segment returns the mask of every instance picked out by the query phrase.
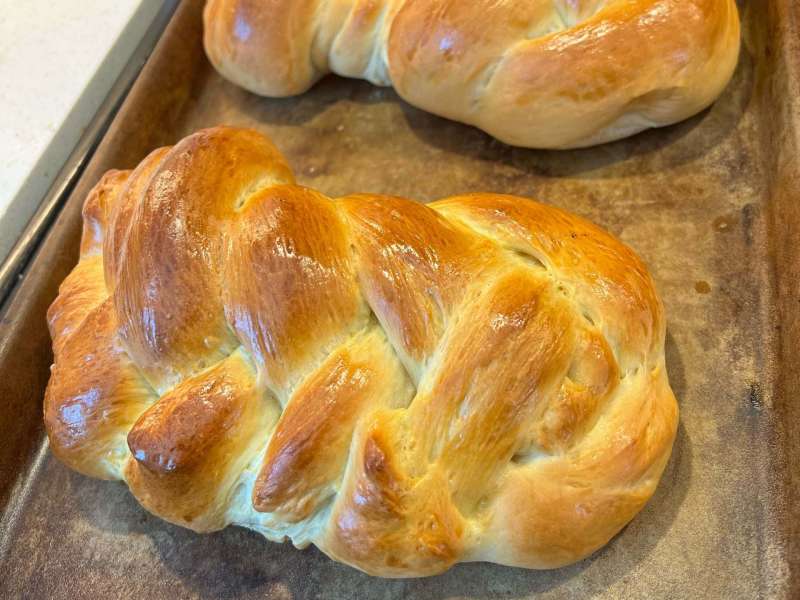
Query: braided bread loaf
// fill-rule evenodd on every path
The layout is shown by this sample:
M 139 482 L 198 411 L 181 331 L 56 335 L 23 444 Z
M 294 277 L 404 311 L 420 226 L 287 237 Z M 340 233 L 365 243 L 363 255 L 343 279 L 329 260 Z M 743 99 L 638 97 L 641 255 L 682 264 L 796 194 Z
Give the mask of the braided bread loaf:
M 739 48 L 739 21 L 735 0 L 208 0 L 205 9 L 205 49 L 212 63 L 225 77 L 255 93 L 273 97 L 300 94 L 328 72 L 393 86 L 404 100 L 429 112 L 476 126 L 506 143 L 524 147 L 561 148 L 586 146 L 619 139 L 652 127 L 668 125 L 690 117 L 710 105 L 726 86 L 737 64 Z
M 535 568 L 555 567 L 575 561 L 601 547 L 637 513 L 652 494 L 668 458 L 676 430 L 677 410 L 664 365 L 665 319 L 650 276 L 634 253 L 602 230 L 570 214 L 523 199 L 486 193 L 450 198 L 426 206 L 402 198 L 359 195 L 334 200 L 296 184 L 280 153 L 263 136 L 248 130 L 215 127 L 153 152 L 133 172 L 109 171 L 86 199 L 80 262 L 64 282 L 48 314 L 55 359 L 45 401 L 45 420 L 53 452 L 68 465 L 89 476 L 125 480 L 141 504 L 160 517 L 202 533 L 238 523 L 279 542 L 289 536 L 298 547 L 313 543 L 335 559 L 381 576 L 430 575 L 457 562 L 483 560 Z

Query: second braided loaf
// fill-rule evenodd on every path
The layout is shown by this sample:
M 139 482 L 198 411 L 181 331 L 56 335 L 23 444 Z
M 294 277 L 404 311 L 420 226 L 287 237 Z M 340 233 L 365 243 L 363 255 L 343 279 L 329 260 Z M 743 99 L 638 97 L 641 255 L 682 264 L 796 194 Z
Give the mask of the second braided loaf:
M 208 0 L 205 9 L 205 50 L 212 63 L 226 78 L 258 94 L 275 97 L 302 93 L 328 72 L 365 79 L 379 85 L 390 85 L 410 104 L 447 118 L 477 126 L 507 144 L 539 148 L 568 148 L 599 144 L 686 119 L 710 105 L 729 82 L 738 60 L 740 28 L 736 0 Z

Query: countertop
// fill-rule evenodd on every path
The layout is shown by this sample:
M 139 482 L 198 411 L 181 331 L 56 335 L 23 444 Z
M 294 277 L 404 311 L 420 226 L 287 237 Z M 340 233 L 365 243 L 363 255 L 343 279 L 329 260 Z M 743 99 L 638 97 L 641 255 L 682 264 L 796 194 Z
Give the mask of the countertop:
M 161 0 L 83 0 L 79 3 L 62 0 L 26 0 L 26 2 L 6 2 L 0 15 L 0 191 L 0 261 L 5 258 L 128 60 L 161 6 Z

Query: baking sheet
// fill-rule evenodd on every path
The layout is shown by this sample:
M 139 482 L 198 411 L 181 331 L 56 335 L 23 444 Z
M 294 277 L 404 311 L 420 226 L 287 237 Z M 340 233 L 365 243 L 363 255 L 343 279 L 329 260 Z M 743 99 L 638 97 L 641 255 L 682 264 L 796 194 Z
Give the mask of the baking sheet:
M 681 124 L 596 148 L 563 153 L 510 148 L 474 129 L 429 115 L 402 102 L 393 91 L 330 76 L 302 97 L 277 100 L 258 98 L 221 79 L 206 62 L 201 47 L 201 0 L 185 0 L 21 284 L 0 326 L 0 429 L 0 485 L 0 597 L 53 598 L 534 598 L 792 598 L 800 596 L 798 529 L 800 408 L 792 397 L 800 382 L 795 354 L 800 338 L 800 187 L 797 125 L 800 121 L 798 10 L 792 0 L 741 2 L 745 42 L 735 78 L 713 108 Z M 251 126 L 268 134 L 286 155 L 300 182 L 334 196 L 355 192 L 391 193 L 425 201 L 478 189 L 529 196 L 571 210 L 607 228 L 636 249 L 650 267 L 665 303 L 668 318 L 667 367 L 682 412 L 674 452 L 655 496 L 638 517 L 604 549 L 574 566 L 544 573 L 483 564 L 459 565 L 443 575 L 427 579 L 380 580 L 333 562 L 316 550 L 274 544 L 238 527 L 202 537 L 154 518 L 138 506 L 123 484 L 91 480 L 63 468 L 46 450 L 40 414 L 51 354 L 43 315 L 59 284 L 77 260 L 81 202 L 105 169 L 133 167 L 153 147 L 172 143 L 199 128 L 219 124 Z

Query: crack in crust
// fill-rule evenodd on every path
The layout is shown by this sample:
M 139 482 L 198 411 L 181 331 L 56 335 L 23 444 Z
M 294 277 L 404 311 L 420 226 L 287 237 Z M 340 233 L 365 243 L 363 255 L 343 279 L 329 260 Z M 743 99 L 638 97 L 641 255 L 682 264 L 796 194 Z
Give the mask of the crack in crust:
M 507 144 L 538 148 L 571 148 L 603 143 L 629 136 L 645 129 L 673 124 L 700 112 L 719 96 L 731 78 L 739 58 L 740 26 L 736 0 L 320 0 L 208 0 L 204 12 L 204 45 L 210 61 L 222 75 L 248 90 L 273 98 L 303 93 L 328 72 L 364 79 L 379 85 L 391 85 L 408 103 L 438 115 L 479 127 Z
M 145 508 L 170 521 L 202 532 L 240 523 L 276 540 L 288 537 L 300 547 L 313 542 L 330 556 L 373 574 L 396 577 L 437 574 L 458 561 L 484 560 L 539 569 L 575 562 L 603 545 L 635 516 L 653 492 L 671 451 L 678 411 L 664 370 L 664 312 L 646 268 L 631 250 L 597 227 L 568 213 L 524 199 L 491 194 L 460 196 L 424 205 L 400 198 L 358 195 L 335 200 L 297 185 L 279 152 L 262 135 L 246 129 L 216 128 L 200 131 L 172 147 L 154 151 L 134 172 L 109 172 L 86 199 L 80 262 L 64 282 L 48 314 L 55 360 L 45 399 L 45 420 L 53 452 L 68 465 L 91 476 L 124 480 Z

